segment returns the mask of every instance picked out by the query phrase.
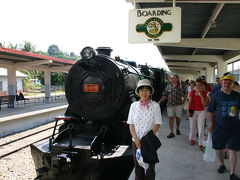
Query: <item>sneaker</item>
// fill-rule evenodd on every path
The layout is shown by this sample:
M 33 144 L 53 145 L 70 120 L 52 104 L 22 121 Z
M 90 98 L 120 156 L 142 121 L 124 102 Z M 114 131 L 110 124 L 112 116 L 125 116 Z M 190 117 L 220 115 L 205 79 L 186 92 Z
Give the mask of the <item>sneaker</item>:
M 226 166 L 224 165 L 220 165 L 218 169 L 218 173 L 222 174 L 223 173 L 225 172 L 226 168 Z
M 177 130 L 176 131 L 176 135 L 181 135 L 181 133 L 179 129 Z
M 190 145 L 195 145 L 196 144 L 195 140 L 190 140 L 189 144 L 190 142 Z
M 233 173 L 233 174 L 230 175 L 230 180 L 240 180 L 240 179 L 237 175 Z
M 203 151 L 203 145 L 199 145 L 200 152 L 201 151 Z
M 175 135 L 172 131 L 167 137 L 167 138 L 171 138 L 175 137 Z

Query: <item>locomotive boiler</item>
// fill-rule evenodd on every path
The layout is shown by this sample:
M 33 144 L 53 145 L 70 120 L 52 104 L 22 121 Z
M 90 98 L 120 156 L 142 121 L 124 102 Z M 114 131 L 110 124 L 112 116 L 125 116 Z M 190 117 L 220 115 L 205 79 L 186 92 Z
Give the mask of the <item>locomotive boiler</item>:
M 136 101 L 134 91 L 139 80 L 147 77 L 152 80 L 155 91 L 155 98 L 160 98 L 161 94 L 160 88 L 164 85 L 164 71 L 160 70 L 140 69 L 132 66 L 120 60 L 110 58 L 111 48 L 104 47 L 96 49 L 98 54 L 90 47 L 85 47 L 81 53 L 82 59 L 72 66 L 69 72 L 65 87 L 65 92 L 68 103 L 69 104 L 64 116 L 56 118 L 56 123 L 52 137 L 48 140 L 44 140 L 31 145 L 31 153 L 36 167 L 37 179 L 46 180 L 54 179 L 61 180 L 69 179 L 74 180 L 127 180 L 132 172 L 134 166 L 131 147 L 131 137 L 127 123 L 126 124 L 129 109 L 132 102 Z M 59 129 L 57 135 L 56 128 L 58 120 L 64 120 L 64 124 Z

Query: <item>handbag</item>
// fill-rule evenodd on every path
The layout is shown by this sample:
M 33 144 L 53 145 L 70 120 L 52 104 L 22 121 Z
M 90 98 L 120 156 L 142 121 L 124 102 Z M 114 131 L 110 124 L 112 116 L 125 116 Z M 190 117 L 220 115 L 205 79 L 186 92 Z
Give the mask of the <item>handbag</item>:
M 192 117 L 194 112 L 194 110 L 193 109 L 189 109 L 188 111 L 190 115 L 188 116 L 191 117 Z
M 194 100 L 192 100 L 192 102 L 191 107 L 193 108 L 188 110 L 188 111 L 190 115 L 188 116 L 191 117 L 192 117 L 194 113 L 193 104 L 194 106 Z M 193 93 L 193 98 L 192 99 L 194 98 L 195 94 L 195 89 Z

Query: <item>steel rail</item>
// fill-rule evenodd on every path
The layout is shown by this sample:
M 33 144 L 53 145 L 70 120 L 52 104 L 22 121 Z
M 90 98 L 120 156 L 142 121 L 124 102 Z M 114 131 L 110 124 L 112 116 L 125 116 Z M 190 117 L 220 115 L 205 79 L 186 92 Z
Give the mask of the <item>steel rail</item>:
M 4 154 L 0 156 L 0 160 L 1 159 L 12 154 L 25 148 L 29 146 L 34 143 L 36 143 L 40 141 L 44 140 L 51 137 L 53 135 L 50 135 L 41 139 L 27 144 L 28 145 L 23 146 L 11 151 Z M 37 134 L 41 132 L 43 132 L 50 129 L 54 127 L 55 126 L 48 128 L 47 128 L 44 130 L 42 130 L 38 132 L 36 132 L 21 138 L 19 138 L 10 142 L 5 143 L 1 145 L 1 147 L 5 144 L 7 145 L 17 141 L 20 139 L 20 140 L 26 138 Z M 61 124 L 57 125 L 59 126 L 63 124 L 62 122 Z

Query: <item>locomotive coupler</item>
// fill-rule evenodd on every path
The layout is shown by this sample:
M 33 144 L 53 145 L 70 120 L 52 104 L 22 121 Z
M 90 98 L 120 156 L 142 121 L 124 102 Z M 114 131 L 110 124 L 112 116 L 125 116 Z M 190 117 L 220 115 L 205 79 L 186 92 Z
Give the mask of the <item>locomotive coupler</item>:
M 56 174 L 60 174 L 64 172 L 68 172 L 70 167 L 71 167 L 71 160 L 68 156 L 68 154 L 62 153 L 62 154 L 54 156 L 53 158 L 52 156 L 51 168 L 55 175 Z

